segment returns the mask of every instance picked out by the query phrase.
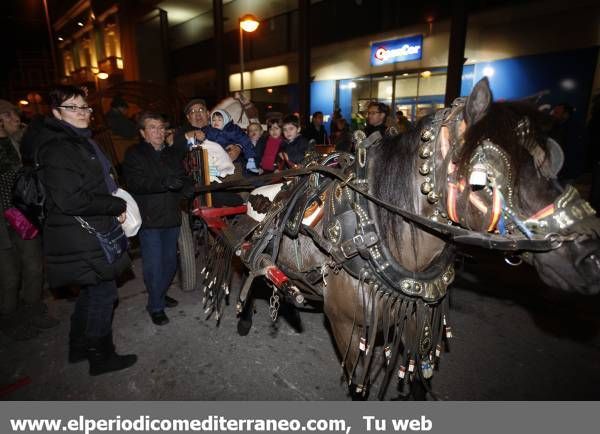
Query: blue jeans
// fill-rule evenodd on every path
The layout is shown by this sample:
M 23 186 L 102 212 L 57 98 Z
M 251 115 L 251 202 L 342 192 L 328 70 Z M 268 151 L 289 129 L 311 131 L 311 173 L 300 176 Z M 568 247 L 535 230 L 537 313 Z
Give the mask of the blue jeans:
M 151 313 L 159 312 L 165 309 L 165 295 L 174 277 L 177 267 L 177 241 L 180 230 L 180 226 L 168 228 L 157 228 L 141 229 L 138 234 L 140 242 L 143 265 L 143 271 L 144 281 L 148 294 L 148 299 L 147 310 Z
M 117 299 L 118 293 L 116 282 L 112 281 L 102 281 L 98 284 L 81 287 L 72 317 L 72 321 L 79 324 L 85 325 L 85 335 L 89 337 L 96 338 L 107 336 L 111 333 L 114 305 Z

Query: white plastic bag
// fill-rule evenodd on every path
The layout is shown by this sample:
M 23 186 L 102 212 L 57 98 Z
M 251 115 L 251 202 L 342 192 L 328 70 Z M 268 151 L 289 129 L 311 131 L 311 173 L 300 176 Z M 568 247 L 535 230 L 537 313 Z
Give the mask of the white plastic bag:
M 127 202 L 126 214 L 126 218 L 124 223 L 122 223 L 122 228 L 124 232 L 127 237 L 131 237 L 135 236 L 138 232 L 142 224 L 142 219 L 140 213 L 139 208 L 134 198 L 126 191 L 119 187 L 113 194 L 115 196 L 121 198 Z
M 200 146 L 208 151 L 208 162 L 209 166 L 214 166 L 217 170 L 219 177 L 224 177 L 233 174 L 235 170 L 235 167 L 229 155 L 221 145 L 215 142 L 206 139 Z M 213 179 L 211 175 L 211 181 L 221 182 L 217 179 Z

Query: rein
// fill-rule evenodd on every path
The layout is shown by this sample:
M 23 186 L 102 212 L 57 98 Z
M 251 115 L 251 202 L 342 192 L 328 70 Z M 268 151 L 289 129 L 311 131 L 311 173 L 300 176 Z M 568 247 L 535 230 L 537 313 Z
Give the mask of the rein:
M 354 173 L 348 174 L 339 169 L 317 165 L 312 165 L 299 169 L 290 169 L 276 173 L 224 182 L 207 186 L 196 186 L 196 193 L 217 191 L 235 188 L 242 189 L 253 189 L 267 181 L 289 177 L 302 176 L 318 173 L 327 175 L 340 181 L 346 186 L 375 204 L 412 222 L 433 233 L 458 243 L 482 247 L 495 250 L 512 251 L 526 250 L 531 251 L 547 251 L 559 248 L 564 238 L 557 234 L 548 234 L 543 237 L 534 237 L 530 239 L 520 235 L 503 235 L 479 233 L 474 231 L 456 226 L 441 223 L 398 207 L 375 196 L 364 190 L 364 186 L 360 183 L 351 182 L 355 177 Z

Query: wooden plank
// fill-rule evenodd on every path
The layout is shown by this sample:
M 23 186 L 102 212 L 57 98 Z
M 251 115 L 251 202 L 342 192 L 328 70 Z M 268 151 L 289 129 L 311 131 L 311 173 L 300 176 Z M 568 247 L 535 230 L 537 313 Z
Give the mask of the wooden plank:
M 208 153 L 207 149 L 202 148 L 202 170 L 204 185 L 206 186 L 210 185 L 210 179 Z M 205 193 L 205 203 L 207 207 L 212 207 L 212 196 L 210 192 Z

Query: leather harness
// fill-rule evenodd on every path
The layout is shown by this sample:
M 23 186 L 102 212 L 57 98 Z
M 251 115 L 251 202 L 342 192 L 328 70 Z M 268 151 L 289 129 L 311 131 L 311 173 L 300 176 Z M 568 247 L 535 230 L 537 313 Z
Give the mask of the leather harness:
M 422 378 L 430 378 L 440 350 L 442 338 L 453 335 L 447 321 L 448 302 L 447 287 L 454 280 L 453 248 L 447 245 L 427 269 L 420 272 L 407 271 L 390 253 L 378 225 L 378 208 L 383 208 L 402 217 L 422 229 L 447 241 L 512 252 L 545 252 L 560 247 L 563 241 L 570 241 L 569 230 L 576 223 L 593 216 L 593 209 L 569 186 L 552 205 L 545 207 L 527 219 L 519 218 L 512 206 L 512 192 L 492 183 L 486 191 L 491 198 L 490 221 L 485 225 L 489 233 L 480 233 L 456 225 L 464 223 L 458 212 L 457 200 L 467 189 L 464 182 L 447 173 L 448 182 L 446 192 L 435 189 L 436 155 L 442 126 L 448 125 L 455 140 L 465 100 L 457 100 L 452 107 L 438 111 L 422 134 L 419 155 L 424 161 L 418 170 L 425 178 L 420 190 L 436 211 L 428 217 L 402 209 L 373 195 L 370 189 L 369 150 L 378 146 L 382 138 L 378 132 L 358 141 L 355 157 L 345 153 L 336 153 L 303 168 L 197 188 L 197 192 L 237 188 L 253 188 L 256 184 L 276 179 L 288 179 L 263 221 L 255 225 L 239 225 L 245 229 L 234 249 L 253 275 L 268 257 L 276 264 L 283 233 L 294 239 L 301 233 L 309 237 L 332 258 L 331 264 L 324 264 L 320 269 L 283 271 L 320 296 L 319 281 L 325 282 L 325 266 L 335 271 L 342 268 L 359 281 L 358 296 L 362 297 L 363 314 L 358 359 L 350 362 L 355 370 L 361 358 L 363 374 L 355 379 L 355 372 L 349 372 L 350 381 L 357 384 L 357 392 L 364 392 L 368 386 L 370 366 L 374 351 L 370 350 L 380 332 L 384 334 L 384 354 L 387 362 L 385 386 L 391 377 L 391 369 L 400 359 L 399 379 L 412 374 Z M 322 234 L 301 223 L 308 206 L 319 203 L 325 197 L 325 209 Z M 449 173 L 456 148 L 452 146 L 442 164 Z M 474 206 L 489 210 L 481 198 L 474 196 L 468 198 Z M 503 157 L 498 147 L 492 143 L 483 143 L 482 147 Z M 416 327 L 409 330 L 404 326 L 414 319 Z M 245 248 L 240 248 L 243 239 L 250 239 Z M 511 218 L 511 231 L 503 220 Z M 328 166 L 334 160 L 338 161 L 338 168 Z M 346 364 L 348 349 L 343 357 Z

